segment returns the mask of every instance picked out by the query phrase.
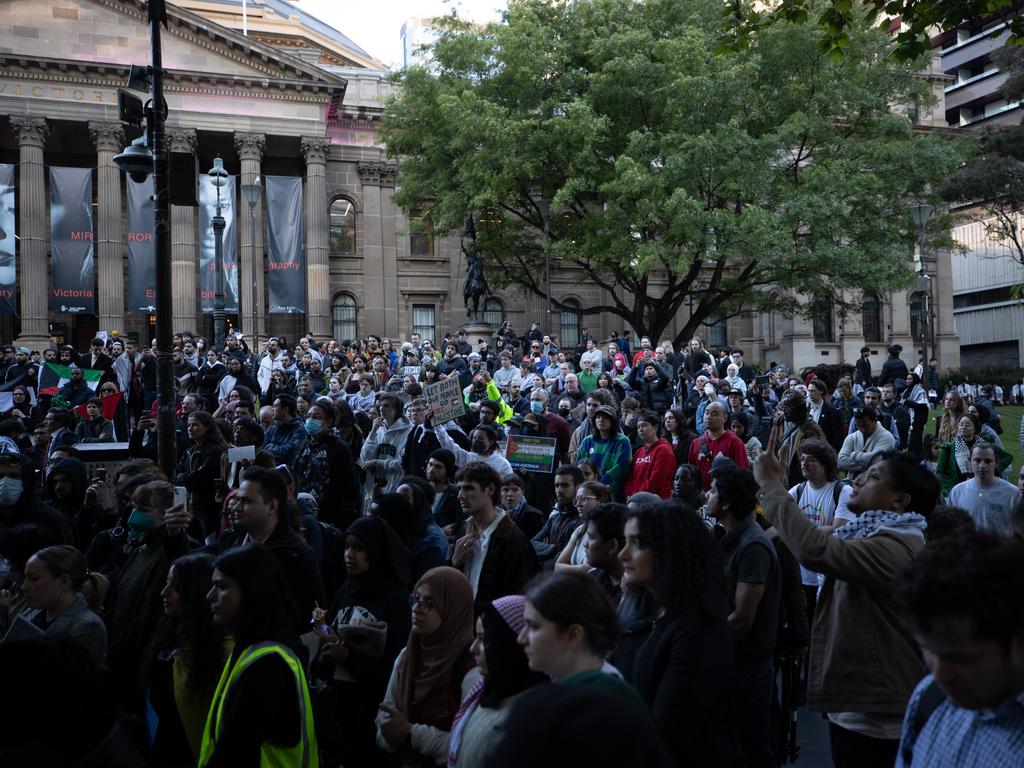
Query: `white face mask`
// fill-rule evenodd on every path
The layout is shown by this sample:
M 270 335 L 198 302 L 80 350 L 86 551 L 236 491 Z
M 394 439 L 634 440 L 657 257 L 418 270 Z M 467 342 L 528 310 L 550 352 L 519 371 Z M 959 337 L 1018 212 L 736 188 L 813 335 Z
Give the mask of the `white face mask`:
M 714 397 L 716 393 L 716 388 L 710 383 L 705 385 L 704 389 L 704 393 L 709 397 Z
M 4 477 L 0 479 L 0 505 L 9 506 L 17 503 L 21 498 L 23 491 L 23 484 L 21 479 L 8 477 Z

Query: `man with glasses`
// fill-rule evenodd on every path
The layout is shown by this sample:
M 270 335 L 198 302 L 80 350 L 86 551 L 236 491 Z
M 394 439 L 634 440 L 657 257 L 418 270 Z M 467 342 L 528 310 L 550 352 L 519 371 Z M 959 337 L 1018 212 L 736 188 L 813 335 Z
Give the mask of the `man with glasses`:
M 405 414 L 412 426 L 408 434 L 402 454 L 402 466 L 404 474 L 425 477 L 427 463 L 431 455 L 441 447 L 433 430 L 427 427 L 424 422 L 428 411 L 426 400 L 421 397 L 412 400 L 405 409 Z M 468 438 L 462 431 L 454 431 L 450 434 L 454 442 L 465 450 L 471 446 Z
M 266 431 L 264 449 L 273 454 L 276 461 L 291 467 L 305 446 L 308 436 L 302 421 L 298 416 L 296 398 L 287 394 L 281 394 L 276 397 L 273 403 L 274 410 L 274 424 Z

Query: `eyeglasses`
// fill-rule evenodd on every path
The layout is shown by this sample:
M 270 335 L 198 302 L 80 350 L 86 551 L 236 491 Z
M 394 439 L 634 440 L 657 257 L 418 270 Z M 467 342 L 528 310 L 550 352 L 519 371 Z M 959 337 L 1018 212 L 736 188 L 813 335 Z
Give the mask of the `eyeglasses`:
M 586 501 L 594 500 L 595 501 L 599 499 L 597 497 L 589 496 L 577 496 L 574 500 L 575 506 L 583 506 Z
M 437 605 L 436 601 L 432 598 L 428 596 L 422 596 L 413 594 L 410 598 L 411 609 L 425 613 L 428 613 L 434 609 Z

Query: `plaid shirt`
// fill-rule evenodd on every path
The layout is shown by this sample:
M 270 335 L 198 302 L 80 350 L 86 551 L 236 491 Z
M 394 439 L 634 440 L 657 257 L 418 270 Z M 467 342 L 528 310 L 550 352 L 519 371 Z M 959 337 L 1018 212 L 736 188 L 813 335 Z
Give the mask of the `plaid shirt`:
M 1024 760 L 1024 691 L 1008 699 L 994 709 L 986 712 L 958 707 L 946 700 L 932 713 L 918 734 L 913 733 L 915 715 L 923 693 L 933 681 L 929 674 L 918 685 L 910 699 L 905 716 L 900 749 L 894 768 L 984 768 L 1021 765 Z M 909 746 L 912 751 L 912 759 L 909 763 L 904 760 L 904 750 Z

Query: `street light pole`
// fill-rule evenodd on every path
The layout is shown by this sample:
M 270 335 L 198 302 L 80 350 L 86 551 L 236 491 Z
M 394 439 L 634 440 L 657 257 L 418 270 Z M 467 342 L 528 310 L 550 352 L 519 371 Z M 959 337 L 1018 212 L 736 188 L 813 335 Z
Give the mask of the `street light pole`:
M 219 155 L 214 161 L 214 167 L 210 170 L 209 175 L 217 193 L 216 212 L 211 221 L 215 240 L 214 244 L 216 277 L 213 314 L 214 322 L 214 348 L 219 357 L 224 351 L 226 342 L 223 250 L 223 234 L 226 224 L 222 214 L 221 188 L 227 184 L 228 174 L 224 168 L 222 159 Z
M 153 148 L 154 204 L 154 231 L 156 266 L 155 284 L 158 410 L 157 415 L 157 450 L 159 466 L 168 477 L 173 477 L 177 461 L 177 450 L 175 430 L 175 411 L 176 401 L 172 346 L 172 279 L 169 222 L 169 170 L 165 128 L 165 114 L 163 88 L 162 50 L 160 25 L 165 19 L 164 0 L 151 0 L 148 5 L 151 43 L 152 87 L 152 108 L 149 128 L 152 135 Z
M 924 320 L 921 331 L 922 337 L 922 384 L 926 393 L 930 390 L 929 373 L 929 362 L 928 347 L 931 322 L 930 311 L 930 299 L 931 285 L 925 261 L 925 235 L 927 222 L 934 210 L 933 206 L 926 204 L 917 204 L 909 208 L 910 215 L 917 229 L 918 245 L 920 264 L 918 275 L 917 292 L 922 293 L 922 300 Z
M 252 251 L 252 267 L 251 308 L 252 320 L 251 333 L 253 341 L 253 348 L 252 353 L 255 360 L 259 352 L 257 310 L 257 287 L 258 271 L 262 266 L 257 247 L 256 234 L 256 209 L 261 200 L 263 191 L 260 176 L 255 176 L 253 183 L 241 185 L 241 190 L 250 210 L 250 240 Z

